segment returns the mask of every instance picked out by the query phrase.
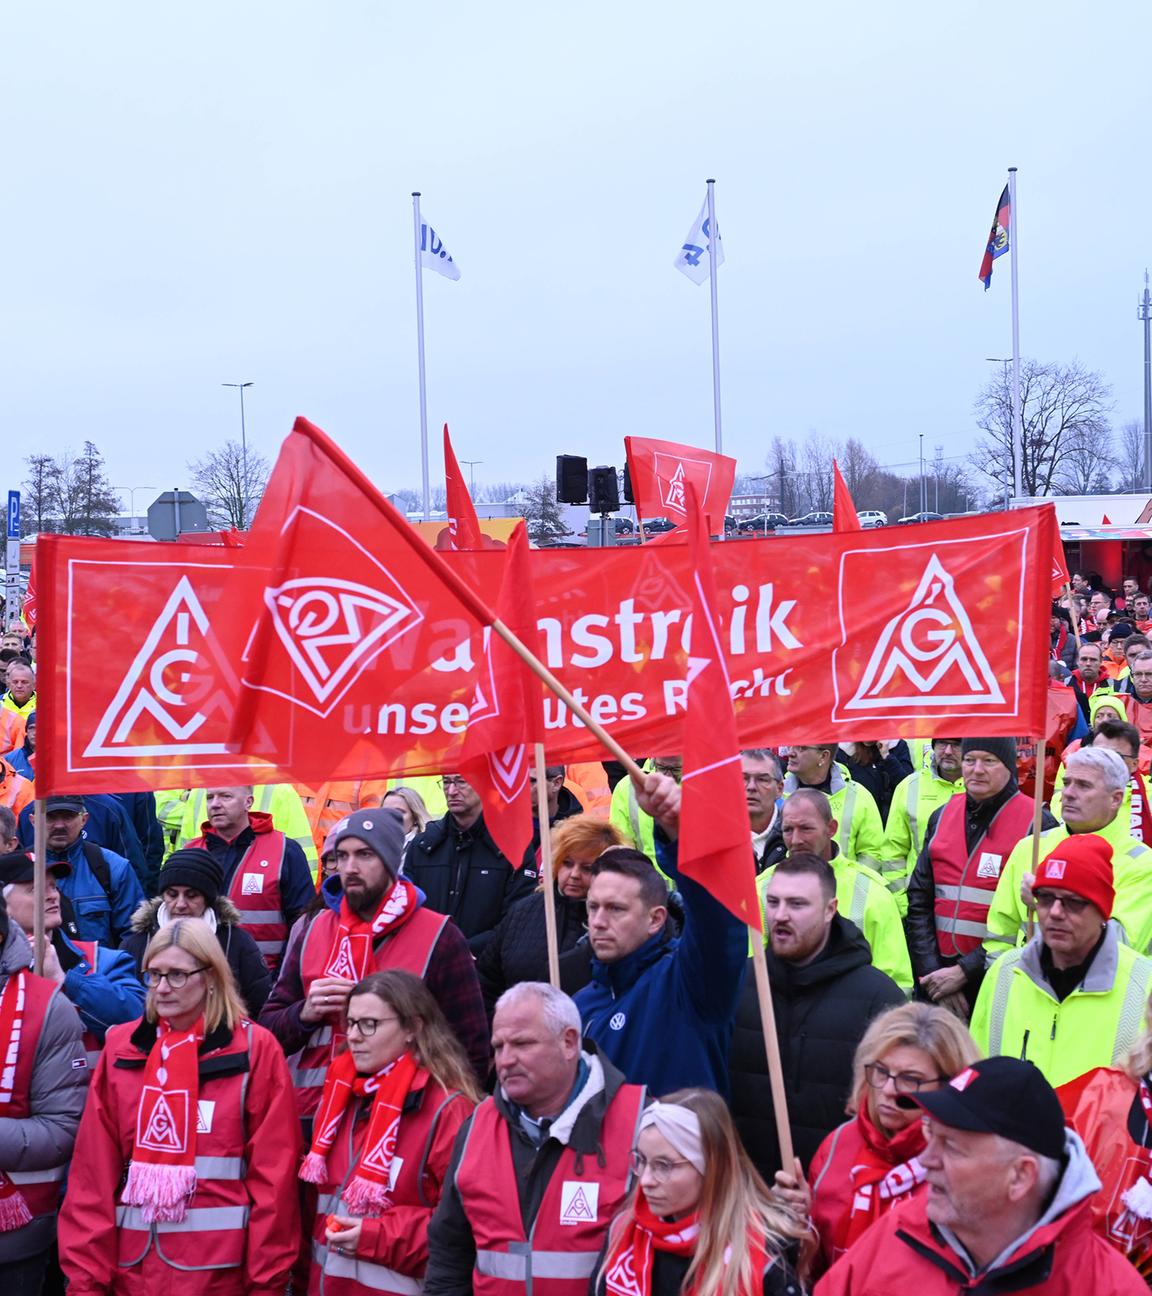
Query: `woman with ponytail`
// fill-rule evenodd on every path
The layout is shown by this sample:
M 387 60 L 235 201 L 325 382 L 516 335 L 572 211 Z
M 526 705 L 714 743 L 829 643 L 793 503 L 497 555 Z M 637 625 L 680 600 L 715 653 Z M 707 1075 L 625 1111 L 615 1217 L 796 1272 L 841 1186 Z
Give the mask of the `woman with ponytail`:
M 289 1074 L 280 1047 L 270 1033 L 247 1019 L 218 937 L 202 919 L 177 918 L 151 938 L 141 962 L 148 995 L 143 1019 L 109 1029 L 81 1124 L 59 1228 L 60 1259 L 72 1296 L 283 1296 L 299 1246 L 299 1212 L 293 1184 L 299 1157 L 298 1125 Z
M 407 1292 L 423 1279 L 428 1257 L 427 1226 L 440 1195 L 456 1135 L 480 1097 L 469 1062 L 431 992 L 421 979 L 405 971 L 388 970 L 363 977 L 350 992 L 344 1026 L 347 1047 L 329 1063 L 311 1145 L 299 1175 L 307 1183 L 316 1185 L 309 1296 L 355 1296 L 375 1292 Z
M 632 1160 L 635 1186 L 631 1199 L 612 1223 L 594 1289 L 597 1296 L 798 1296 L 803 1290 L 783 1252 L 804 1235 L 804 1227 L 788 1208 L 777 1205 L 738 1141 L 726 1104 L 715 1092 L 688 1088 L 650 1105 L 642 1114 Z

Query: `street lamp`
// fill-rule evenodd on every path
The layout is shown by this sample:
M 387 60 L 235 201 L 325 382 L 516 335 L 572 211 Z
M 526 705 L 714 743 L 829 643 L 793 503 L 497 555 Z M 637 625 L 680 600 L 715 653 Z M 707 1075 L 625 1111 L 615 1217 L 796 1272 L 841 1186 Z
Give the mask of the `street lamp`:
M 470 495 L 474 498 L 474 468 L 477 464 L 481 464 L 485 461 L 476 461 L 462 460 L 461 462 L 470 467 Z
M 129 494 L 130 502 L 130 507 L 129 509 L 130 517 L 134 520 L 136 516 L 134 501 L 134 497 L 135 491 L 140 489 L 149 490 L 157 490 L 156 486 L 142 485 L 141 486 L 127 487 L 114 486 L 113 489 Z
M 237 383 L 221 383 L 224 387 L 237 389 L 239 393 L 240 403 L 242 447 L 242 479 L 240 493 L 240 530 L 244 530 L 246 526 L 246 517 L 248 486 L 245 413 L 244 406 L 244 390 L 254 385 L 251 381 Z

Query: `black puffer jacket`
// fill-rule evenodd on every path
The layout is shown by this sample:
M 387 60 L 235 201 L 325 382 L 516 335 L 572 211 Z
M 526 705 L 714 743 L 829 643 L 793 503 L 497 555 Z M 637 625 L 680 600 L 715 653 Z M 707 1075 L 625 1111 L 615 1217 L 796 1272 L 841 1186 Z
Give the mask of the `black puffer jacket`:
M 273 978 L 255 941 L 248 932 L 239 927 L 241 914 L 226 896 L 219 896 L 213 907 L 217 918 L 216 935 L 227 959 L 239 992 L 250 1015 L 255 1019 L 272 989 Z M 120 948 L 132 955 L 139 974 L 144 953 L 152 937 L 159 929 L 159 912 L 163 902 L 162 896 L 141 903 L 132 916 L 132 931 L 122 941 Z
M 514 869 L 490 836 L 482 816 L 470 829 L 460 829 L 451 814 L 432 822 L 410 842 L 405 852 L 403 872 L 425 895 L 427 909 L 449 916 L 464 934 L 474 955 L 478 955 L 492 938 L 496 926 L 515 903 L 535 890 L 539 874 L 532 864 L 523 864 L 519 870 Z
M 524 981 L 547 981 L 549 977 L 544 892 L 538 891 L 513 905 L 497 926 L 492 938 L 477 958 L 477 970 L 489 1019 L 500 995 L 511 986 Z M 586 930 L 586 903 L 582 900 L 573 900 L 556 891 L 556 915 L 558 950 L 561 955 L 575 946 Z
M 836 915 L 825 950 L 810 964 L 798 967 L 776 958 L 770 948 L 766 951 L 792 1136 L 796 1154 L 806 1167 L 825 1136 L 843 1121 L 849 1095 L 855 1050 L 871 1019 L 884 1009 L 906 1002 L 903 994 L 892 979 L 872 966 L 870 946 L 854 924 Z M 749 974 L 739 1006 L 729 1058 L 732 1114 L 750 1158 L 770 1184 L 780 1163 L 773 1104 L 754 978 Z

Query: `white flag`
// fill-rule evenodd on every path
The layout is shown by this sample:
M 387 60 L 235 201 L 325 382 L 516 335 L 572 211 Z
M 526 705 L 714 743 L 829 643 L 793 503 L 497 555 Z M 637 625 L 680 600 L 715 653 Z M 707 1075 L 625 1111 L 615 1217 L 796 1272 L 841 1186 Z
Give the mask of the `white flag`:
M 420 240 L 421 262 L 423 267 L 432 269 L 450 280 L 459 280 L 462 274 L 436 232 L 428 223 L 422 222 L 420 229 Z
M 678 269 L 697 284 L 701 284 L 707 280 L 710 272 L 708 216 L 707 212 L 708 204 L 706 198 L 701 210 L 673 264 Z M 716 239 L 716 265 L 724 263 L 724 250 L 717 222 Z

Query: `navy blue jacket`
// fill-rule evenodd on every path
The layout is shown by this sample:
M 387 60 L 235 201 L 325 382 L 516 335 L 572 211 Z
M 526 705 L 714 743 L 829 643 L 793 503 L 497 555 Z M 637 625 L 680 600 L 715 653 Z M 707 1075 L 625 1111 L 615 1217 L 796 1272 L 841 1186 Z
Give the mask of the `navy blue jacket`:
M 118 945 L 131 931 L 132 915 L 145 898 L 141 885 L 127 860 L 104 848 L 100 848 L 108 864 L 112 891 L 112 900 L 90 868 L 84 849 L 84 838 L 80 837 L 65 854 L 48 851 L 48 863 L 66 858 L 71 865 L 72 872 L 58 881 L 59 890 L 70 902 L 75 915 L 76 928 L 80 939 L 97 942 L 115 952 Z
M 110 794 L 88 794 L 83 798 L 88 816 L 81 837 L 118 856 L 127 859 L 146 894 L 153 894 L 156 889 L 156 872 L 149 864 L 131 818 L 118 796 Z M 29 803 L 18 816 L 18 835 L 22 846 L 29 851 L 34 848 L 34 803 Z
M 748 929 L 701 886 L 678 872 L 675 847 L 657 830 L 656 844 L 659 867 L 676 882 L 684 900 L 685 922 L 681 937 L 658 933 L 626 957 L 608 965 L 592 958 L 592 982 L 574 995 L 582 1016 L 585 1038 L 596 1044 L 631 1083 L 646 1084 L 653 1095 L 662 1096 L 684 1087 L 699 1086 L 728 1093 L 727 1057 L 748 954 Z

